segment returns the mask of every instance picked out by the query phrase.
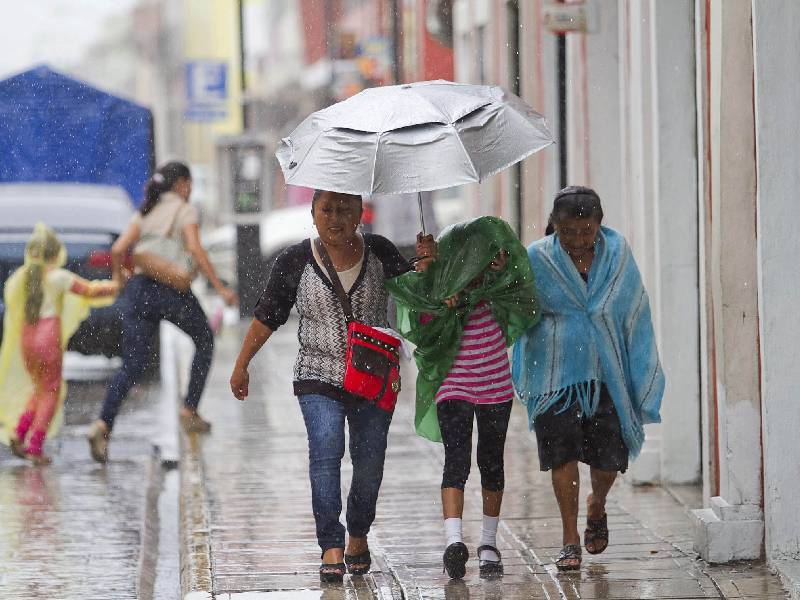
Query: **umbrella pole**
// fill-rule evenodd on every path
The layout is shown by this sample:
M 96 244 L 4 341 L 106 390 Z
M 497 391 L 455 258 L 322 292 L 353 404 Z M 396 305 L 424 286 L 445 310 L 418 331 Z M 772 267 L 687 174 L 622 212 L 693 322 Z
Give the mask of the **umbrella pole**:
M 423 210 L 421 190 L 418 194 L 418 202 L 419 214 L 422 230 L 422 234 L 426 236 L 426 231 Z

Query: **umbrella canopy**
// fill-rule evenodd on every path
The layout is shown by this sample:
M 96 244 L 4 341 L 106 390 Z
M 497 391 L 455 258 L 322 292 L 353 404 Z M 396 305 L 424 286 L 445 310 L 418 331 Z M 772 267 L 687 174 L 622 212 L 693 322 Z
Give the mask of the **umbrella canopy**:
M 459 84 L 441 80 L 367 89 L 348 99 L 311 114 L 283 141 L 276 153 L 288 184 L 362 195 L 376 193 L 393 194 L 435 190 L 481 181 L 554 142 L 544 118 L 518 97 L 498 87 Z

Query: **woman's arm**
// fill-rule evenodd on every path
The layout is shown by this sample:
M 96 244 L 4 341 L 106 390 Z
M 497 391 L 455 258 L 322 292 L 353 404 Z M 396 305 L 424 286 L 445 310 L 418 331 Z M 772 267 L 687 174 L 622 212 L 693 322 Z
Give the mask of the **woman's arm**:
M 132 247 L 139 239 L 141 235 L 141 231 L 139 225 L 135 223 L 130 223 L 126 229 L 114 243 L 111 248 L 112 268 L 112 281 L 116 282 L 119 287 L 123 286 L 126 280 L 127 271 L 123 266 L 125 258 Z
M 186 248 L 191 254 L 200 270 L 228 305 L 232 305 L 238 303 L 238 297 L 234 291 L 226 287 L 219 278 L 207 254 L 200 241 L 199 230 L 199 226 L 195 223 L 184 226 L 182 233 Z
M 256 319 L 253 319 L 244 339 L 230 379 L 230 385 L 232 393 L 238 400 L 243 401 L 249 395 L 249 377 L 248 368 L 251 360 L 266 342 L 274 331 Z
M 70 292 L 88 298 L 94 298 L 112 296 L 116 294 L 119 289 L 119 285 L 118 281 L 100 281 L 92 282 L 80 277 L 75 276 L 70 287 Z

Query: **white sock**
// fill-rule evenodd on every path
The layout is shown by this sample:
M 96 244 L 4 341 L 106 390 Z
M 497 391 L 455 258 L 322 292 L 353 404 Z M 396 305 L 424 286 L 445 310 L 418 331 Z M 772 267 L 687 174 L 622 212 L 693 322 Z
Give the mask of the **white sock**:
M 447 546 L 457 542 L 462 542 L 462 518 L 446 518 L 444 521 L 445 534 L 447 539 Z
M 488 545 L 497 548 L 496 535 L 499 522 L 499 517 L 495 517 L 483 515 L 482 532 L 480 546 Z M 501 559 L 495 552 L 483 549 L 480 554 L 479 559 L 497 561 Z

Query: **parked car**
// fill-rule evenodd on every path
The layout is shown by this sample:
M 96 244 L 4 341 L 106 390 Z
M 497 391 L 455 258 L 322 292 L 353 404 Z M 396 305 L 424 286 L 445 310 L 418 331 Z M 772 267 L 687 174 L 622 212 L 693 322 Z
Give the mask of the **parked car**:
M 40 221 L 52 227 L 65 245 L 68 255 L 67 269 L 87 279 L 102 279 L 111 277 L 111 246 L 127 225 L 134 211 L 127 194 L 122 188 L 111 186 L 64 183 L 0 184 L 0 287 L 4 286 L 6 279 L 23 263 L 25 245 L 35 224 Z M 121 337 L 121 313 L 119 300 L 111 306 L 92 310 L 70 341 L 68 350 L 94 355 L 119 356 Z M 0 340 L 2 337 L 2 318 L 5 308 L 0 298 Z

